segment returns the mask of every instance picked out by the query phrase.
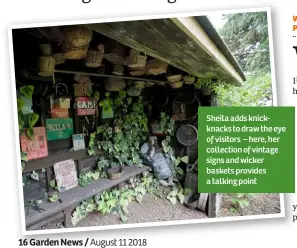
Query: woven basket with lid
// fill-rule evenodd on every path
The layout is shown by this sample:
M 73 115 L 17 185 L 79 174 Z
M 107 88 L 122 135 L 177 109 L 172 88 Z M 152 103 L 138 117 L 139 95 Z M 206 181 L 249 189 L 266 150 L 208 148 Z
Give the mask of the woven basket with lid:
M 65 43 L 63 44 L 64 58 L 67 59 L 73 59 L 73 60 L 85 58 L 87 54 L 88 50 L 88 44 L 83 46 L 78 47 L 74 46 L 69 43 Z
M 112 78 L 107 78 L 104 83 L 105 83 L 105 89 L 108 91 L 119 91 L 123 90 L 126 86 L 126 83 L 124 79 Z
M 55 59 L 51 56 L 40 56 L 38 59 L 38 64 L 37 66 L 39 75 L 42 76 L 52 76 L 54 74 L 55 66 Z
M 88 50 L 86 57 L 86 61 L 85 63 L 87 67 L 96 68 L 96 67 L 100 67 L 102 61 L 104 57 L 104 53 L 103 53 L 99 51 L 94 50 L 90 50 L 89 52 Z
M 162 61 L 155 59 L 148 61 L 146 65 L 147 74 L 150 75 L 158 75 L 163 74 L 167 72 L 168 64 Z
M 84 26 L 80 25 L 76 25 L 74 26 L 69 26 L 65 27 L 64 32 L 64 38 L 66 42 L 76 47 L 79 47 L 87 45 L 92 39 L 92 30 Z
M 111 63 L 117 65 L 125 65 L 127 53 L 128 53 L 128 49 L 122 44 L 118 42 L 114 41 L 111 42 L 105 45 L 105 48 L 106 52 L 104 57 Z

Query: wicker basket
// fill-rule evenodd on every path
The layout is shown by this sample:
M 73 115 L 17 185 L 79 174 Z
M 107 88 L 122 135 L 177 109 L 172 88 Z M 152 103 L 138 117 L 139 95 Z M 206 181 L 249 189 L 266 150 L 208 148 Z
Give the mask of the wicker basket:
M 114 180 L 117 179 L 122 176 L 124 169 L 123 167 L 118 167 L 114 168 L 109 168 L 107 171 L 107 175 L 110 180 Z
M 145 88 L 145 82 L 143 81 L 135 81 L 134 84 L 136 88 L 140 88 L 141 89 Z
M 126 83 L 124 79 L 108 78 L 105 81 L 105 89 L 108 91 L 119 91 L 123 90 L 126 86 Z
M 63 53 L 55 53 L 57 54 L 53 54 L 52 56 L 55 60 L 56 63 L 54 64 L 58 65 L 63 64 L 65 63 L 65 59 Z
M 141 76 L 145 75 L 146 71 L 146 67 L 137 67 L 133 68 L 129 68 L 129 73 L 134 76 Z
M 158 75 L 163 74 L 167 72 L 168 64 L 162 61 L 155 59 L 148 61 L 146 65 L 146 70 L 148 75 Z
M 49 56 L 40 56 L 38 59 L 38 67 L 39 75 L 42 76 L 52 76 L 54 74 L 55 66 L 55 59 L 53 57 Z
M 74 90 L 74 95 L 79 97 L 88 96 L 89 90 L 89 88 L 90 84 L 88 83 L 80 83 L 76 84 L 73 84 Z
M 160 86 L 165 86 L 167 84 L 164 82 L 158 82 L 157 85 Z
M 185 76 L 184 79 L 184 83 L 190 85 L 192 85 L 194 83 L 196 78 L 193 76 Z
M 86 57 L 86 61 L 85 63 L 87 67 L 95 68 L 100 67 L 102 61 L 104 57 L 104 53 L 100 52 L 101 51 L 90 50 L 89 52 L 88 50 Z
M 52 54 L 52 46 L 49 44 L 43 44 L 39 45 L 39 47 L 43 56 L 51 56 Z
M 117 65 L 125 65 L 127 53 L 128 51 L 126 47 L 120 43 L 115 41 L 112 42 L 107 44 L 106 45 L 106 52 L 104 57 L 111 63 Z
M 64 57 L 65 59 L 69 59 L 76 60 L 81 59 L 86 57 L 88 50 L 88 44 L 83 46 L 77 47 L 74 46 L 69 43 L 64 43 L 63 47 L 64 53 Z
M 148 87 L 152 87 L 156 84 L 153 82 L 148 81 L 148 82 L 145 83 L 145 86 Z
M 181 88 L 183 84 L 183 81 L 177 81 L 179 82 L 174 82 L 170 83 L 171 87 L 175 89 L 177 88 Z
M 75 74 L 74 80 L 77 82 L 81 84 L 86 83 L 91 83 L 90 77 L 87 75 L 76 73 L 78 74 Z
M 172 83 L 181 81 L 182 79 L 182 75 L 180 74 L 175 75 L 167 76 L 167 78 L 168 82 Z
M 124 66 L 120 65 L 113 65 L 113 69 L 112 74 L 117 75 L 124 75 Z
M 134 50 L 133 50 L 131 51 L 130 52 L 130 56 L 127 57 L 127 59 L 126 63 L 129 68 L 134 68 L 145 67 L 146 65 L 147 56 L 145 55 L 140 55 L 140 53 Z
M 76 47 L 79 47 L 87 45 L 92 39 L 92 30 L 84 26 L 76 25 L 74 26 L 67 26 L 64 30 L 64 38 L 66 42 Z

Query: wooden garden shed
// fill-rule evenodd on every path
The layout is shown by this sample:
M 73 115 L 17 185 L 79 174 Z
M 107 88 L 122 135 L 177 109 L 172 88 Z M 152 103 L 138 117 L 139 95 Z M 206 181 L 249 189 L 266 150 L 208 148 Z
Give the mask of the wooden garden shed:
M 72 58 L 85 49 L 81 46 L 73 49 L 72 54 L 65 58 L 65 31 L 68 26 L 41 27 L 13 30 L 13 44 L 17 93 L 23 86 L 34 85 L 34 92 L 31 107 L 40 117 L 36 123 L 45 133 L 38 144 L 47 145 L 42 148 L 47 151 L 42 154 L 38 149 L 26 163 L 22 174 L 32 178 L 32 172 L 38 174 L 39 180 L 30 182 L 24 185 L 24 200 L 27 204 L 38 199 L 43 199 L 43 195 L 53 191 L 49 184 L 57 172 L 54 167 L 61 162 L 72 160 L 78 175 L 96 167 L 100 155 L 104 154 L 103 150 L 95 148 L 91 157 L 88 146 L 92 131 L 99 126 L 102 120 L 99 108 L 94 107 L 90 101 L 77 100 L 74 76 L 87 76 L 91 78 L 93 88 L 100 93 L 100 100 L 106 89 L 106 80 L 123 80 L 134 82 L 144 82 L 145 86 L 141 93 L 148 99 L 152 96 L 161 101 L 166 96 L 170 104 L 164 109 L 171 108 L 172 100 L 182 93 L 193 92 L 199 99 L 199 106 L 206 106 L 217 105 L 214 94 L 203 94 L 202 90 L 194 88 L 194 82 L 184 83 L 185 78 L 207 79 L 211 82 L 224 82 L 240 86 L 245 80 L 245 76 L 229 50 L 206 16 L 198 17 L 187 17 L 119 22 L 84 24 L 79 25 L 92 31 L 92 37 L 89 41 L 84 55 L 80 58 Z M 123 174 L 119 179 L 111 180 L 104 178 L 96 180 L 85 187 L 76 186 L 59 193 L 59 201 L 55 202 L 43 201 L 37 210 L 25 210 L 26 228 L 32 230 L 40 228 L 43 224 L 64 216 L 64 223 L 66 227 L 71 226 L 71 215 L 76 206 L 84 200 L 105 190 L 122 184 L 129 179 L 146 171 L 149 167 L 126 166 Z M 160 74 L 148 74 L 135 66 L 130 68 L 125 57 L 122 63 L 111 63 L 118 60 L 120 52 L 116 53 L 114 43 L 119 44 L 131 51 L 125 55 L 129 57 L 136 55 L 145 56 L 148 62 L 156 61 L 167 65 L 166 70 Z M 70 96 L 69 110 L 61 112 L 54 112 L 50 101 L 52 94 L 57 96 L 56 87 L 59 92 L 63 90 L 64 95 Z M 53 71 L 40 71 L 50 64 L 36 62 L 40 55 L 41 44 L 48 44 L 51 48 L 50 52 L 43 50 L 41 56 L 47 58 L 60 55 L 61 62 L 56 56 Z M 220 203 L 220 194 L 209 194 L 208 207 L 208 216 L 217 217 Z M 58 125 L 71 126 L 71 133 L 64 133 L 58 137 L 57 133 L 51 134 L 57 126 L 53 121 L 64 115 L 72 121 Z M 95 50 L 105 54 L 98 65 L 94 66 L 86 63 L 87 52 Z M 73 136 L 84 133 L 85 147 L 75 150 Z M 169 76 L 182 75 L 179 81 L 183 83 L 177 87 L 172 87 Z M 197 143 L 192 148 L 192 161 L 197 157 Z M 196 125 L 198 117 L 181 123 Z M 157 108 L 159 112 L 166 105 L 158 103 Z M 79 104 L 86 107 L 81 112 L 77 111 Z M 25 138 L 21 138 L 19 143 L 30 142 Z M 90 97 L 87 93 L 78 97 Z M 100 44 L 104 44 L 104 52 L 101 48 Z M 148 133 L 152 134 L 152 127 Z M 132 55 L 132 50 L 137 52 Z M 78 39 L 78 43 L 83 41 Z M 65 85 L 67 90 L 63 89 Z

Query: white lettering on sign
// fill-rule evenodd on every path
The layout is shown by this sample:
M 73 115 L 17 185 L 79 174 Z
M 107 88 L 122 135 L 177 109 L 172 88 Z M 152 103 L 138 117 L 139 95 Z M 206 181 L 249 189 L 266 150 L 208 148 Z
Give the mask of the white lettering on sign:
M 77 107 L 81 109 L 92 109 L 96 108 L 96 101 L 86 101 L 88 102 L 84 101 L 78 101 L 77 103 Z

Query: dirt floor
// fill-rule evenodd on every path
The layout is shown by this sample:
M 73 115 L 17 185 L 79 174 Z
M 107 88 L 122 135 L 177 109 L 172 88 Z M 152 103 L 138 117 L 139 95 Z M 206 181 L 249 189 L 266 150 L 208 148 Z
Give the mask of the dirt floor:
M 179 203 L 175 205 L 171 204 L 167 199 L 156 199 L 146 196 L 141 204 L 136 203 L 131 203 L 128 208 L 130 212 L 127 223 L 139 223 L 165 221 L 178 220 L 198 219 L 207 218 L 206 214 L 200 211 L 191 210 Z M 230 208 L 234 207 L 231 201 L 233 194 L 224 194 L 221 205 L 220 217 L 233 216 L 259 215 L 264 214 L 275 214 L 280 212 L 280 200 L 278 194 L 256 194 L 249 198 L 250 205 L 243 209 L 238 208 L 235 212 L 230 210 Z M 75 227 L 88 227 L 95 226 L 121 224 L 120 218 L 117 214 L 103 215 L 96 212 L 92 212 Z M 54 229 L 63 228 L 62 220 L 57 220 L 40 228 L 42 229 Z
M 248 206 L 243 209 L 237 207 L 237 209 L 235 206 L 236 211 L 231 211 L 232 207 L 234 210 L 234 205 L 231 200 L 232 198 L 235 194 L 224 194 L 221 204 L 220 215 L 220 217 L 233 216 L 241 216 L 256 215 L 275 214 L 280 213 L 281 210 L 280 205 L 280 198 L 279 194 L 254 194 L 248 198 L 249 204 L 249 206 Z

